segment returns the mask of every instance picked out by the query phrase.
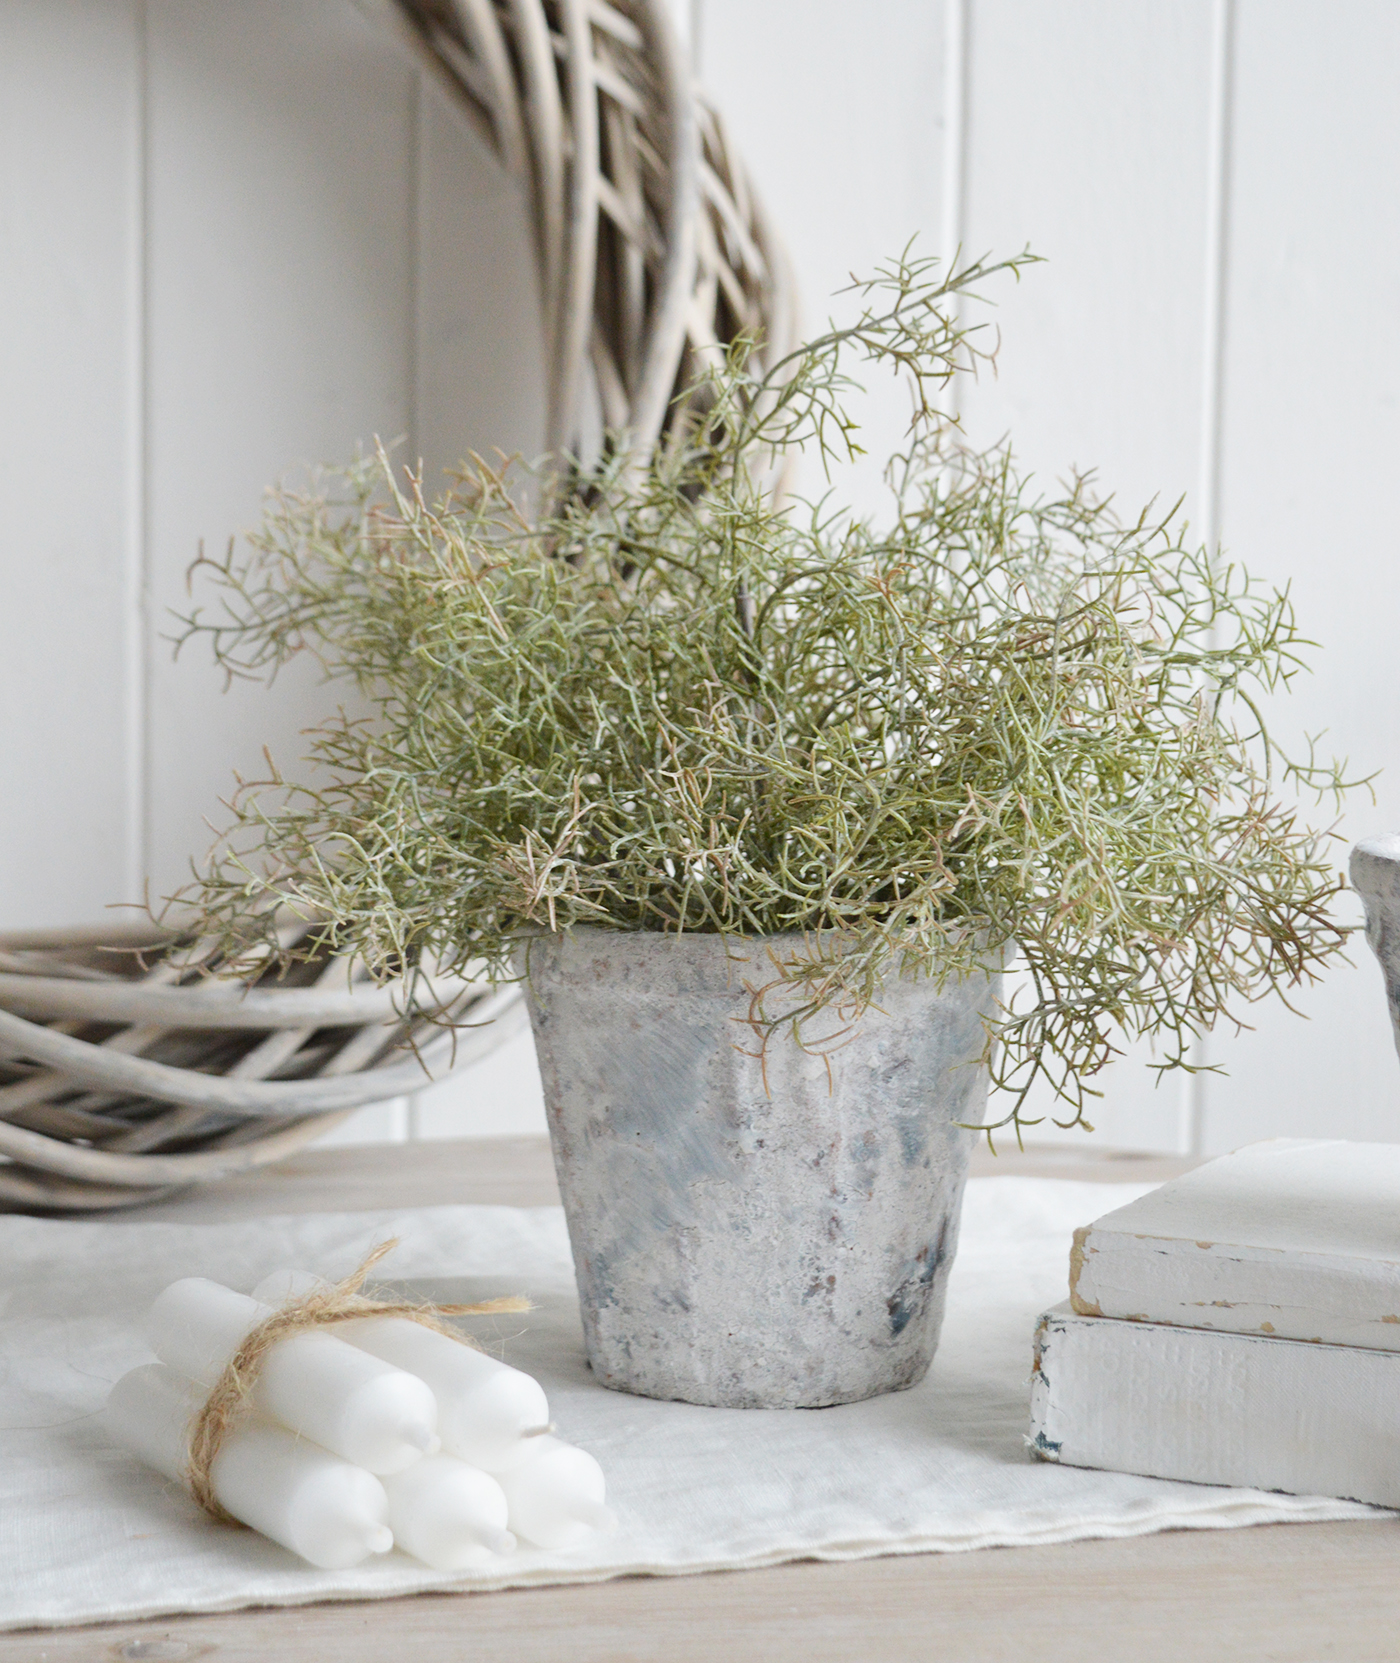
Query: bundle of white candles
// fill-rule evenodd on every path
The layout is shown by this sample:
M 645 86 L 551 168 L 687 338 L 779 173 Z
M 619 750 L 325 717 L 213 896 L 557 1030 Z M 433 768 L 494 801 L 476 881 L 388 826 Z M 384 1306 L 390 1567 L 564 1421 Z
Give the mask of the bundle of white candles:
M 323 1569 L 345 1569 L 396 1545 L 438 1570 L 480 1567 L 515 1549 L 518 1538 L 548 1549 L 572 1547 L 596 1531 L 613 1529 L 602 1470 L 592 1456 L 552 1435 L 545 1394 L 535 1379 L 409 1317 L 371 1314 L 325 1328 L 290 1333 L 270 1347 L 252 1392 L 250 1412 L 225 1436 L 209 1469 L 213 1498 L 225 1512 Z M 247 1336 L 273 1314 L 273 1305 L 327 1286 L 309 1273 L 286 1271 L 266 1278 L 249 1297 L 202 1278 L 178 1280 L 157 1297 L 146 1319 L 147 1339 L 160 1362 L 135 1368 L 115 1384 L 105 1416 L 112 1435 L 156 1470 L 183 1483 L 190 1469 L 190 1429 L 206 1398 Z

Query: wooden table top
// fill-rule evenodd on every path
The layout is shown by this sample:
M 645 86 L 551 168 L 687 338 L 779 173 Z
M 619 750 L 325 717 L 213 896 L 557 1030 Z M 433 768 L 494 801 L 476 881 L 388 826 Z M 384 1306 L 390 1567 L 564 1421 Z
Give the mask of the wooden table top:
M 509 1663 L 712 1663 L 727 1655 L 742 1663 L 1066 1663 L 1196 1663 L 1200 1660 L 1373 1663 L 1400 1658 L 1400 1537 L 1392 1520 L 1159 1533 L 1135 1539 L 883 1558 L 837 1564 L 799 1563 L 759 1570 L 475 1594 L 438 1594 L 0 1635 L 0 1663 L 182 1663 L 205 1657 L 213 1663 L 449 1663 L 482 1657 Z M 129 1215 L 206 1222 L 287 1212 L 359 1210 L 461 1202 L 541 1206 L 558 1200 L 544 1139 L 499 1139 L 308 1151 L 269 1173 Z M 1058 1149 L 976 1158 L 975 1171 L 1109 1181 L 1161 1181 L 1189 1163 L 1149 1158 L 1087 1155 Z

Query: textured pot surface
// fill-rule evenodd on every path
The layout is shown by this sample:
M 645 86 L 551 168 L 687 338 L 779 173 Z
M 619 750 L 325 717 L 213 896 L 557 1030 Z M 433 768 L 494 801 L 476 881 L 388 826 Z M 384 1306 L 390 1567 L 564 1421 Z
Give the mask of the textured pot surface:
M 1385 984 L 1397 1051 L 1400 1052 L 1400 835 L 1390 834 L 1359 842 L 1350 853 L 1350 874 L 1353 888 L 1362 896 L 1365 909 L 1367 939 L 1380 964 Z
M 891 979 L 850 1040 L 823 1061 L 778 1032 L 760 1061 L 745 988 L 772 980 L 769 950 L 793 952 L 801 937 L 759 941 L 580 929 L 530 942 L 527 987 L 558 1174 L 570 1229 L 590 1363 L 603 1384 L 651 1396 L 733 1407 L 820 1407 L 911 1386 L 925 1374 L 937 1342 L 972 1138 L 986 1108 L 987 1072 L 975 1064 L 985 1037 L 980 1013 L 993 1009 L 995 982 L 984 976 L 936 990 L 926 978 Z

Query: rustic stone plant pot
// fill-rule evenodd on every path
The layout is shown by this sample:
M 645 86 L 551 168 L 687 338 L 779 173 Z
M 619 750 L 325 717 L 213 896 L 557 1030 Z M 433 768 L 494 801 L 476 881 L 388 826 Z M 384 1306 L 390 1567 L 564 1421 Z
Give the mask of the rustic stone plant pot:
M 913 1386 L 927 1372 L 937 1343 L 972 1139 L 986 1109 L 983 1013 L 995 1009 L 996 978 L 983 975 L 937 990 L 927 978 L 892 978 L 849 1042 L 824 1061 L 778 1033 L 760 1062 L 745 987 L 772 979 L 768 949 L 791 951 L 801 938 L 749 940 L 581 929 L 531 940 L 526 953 L 527 988 L 556 1163 L 573 1247 L 589 1362 L 602 1384 L 654 1397 L 742 1408 L 817 1407 Z

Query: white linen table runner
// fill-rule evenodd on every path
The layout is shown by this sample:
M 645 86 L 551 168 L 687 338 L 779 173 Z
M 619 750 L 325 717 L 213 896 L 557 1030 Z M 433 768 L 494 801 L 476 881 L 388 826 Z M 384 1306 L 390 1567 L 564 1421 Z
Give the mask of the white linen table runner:
M 1358 1504 L 1087 1471 L 1031 1461 L 1025 1446 L 1033 1327 L 1039 1312 L 1065 1298 L 1071 1231 L 1143 1192 L 1143 1188 L 1009 1177 L 971 1181 L 942 1342 L 930 1376 L 912 1391 L 818 1411 L 734 1411 L 656 1401 L 610 1392 L 594 1384 L 584 1361 L 565 1228 L 559 1210 L 461 1206 L 378 1213 L 304 1215 L 211 1225 L 0 1219 L 0 1628 L 71 1624 L 342 1598 L 371 1598 L 453 1587 L 474 1590 L 759 1566 L 800 1558 L 837 1559 L 1134 1535 L 1172 1528 L 1383 1516 Z M 542 1379 L 560 1435 L 589 1449 L 604 1466 L 620 1530 L 567 1553 L 523 1548 L 488 1572 L 440 1574 L 397 1552 L 340 1573 L 316 1570 L 260 1536 L 211 1523 L 184 1494 L 105 1440 L 97 1413 L 113 1379 L 151 1356 L 139 1334 L 139 1317 L 155 1294 L 176 1277 L 201 1274 L 245 1291 L 271 1269 L 296 1265 L 339 1278 L 387 1235 L 403 1239 L 382 1273 L 443 1301 L 522 1291 L 538 1302 L 532 1314 L 469 1323 L 486 1347 Z

